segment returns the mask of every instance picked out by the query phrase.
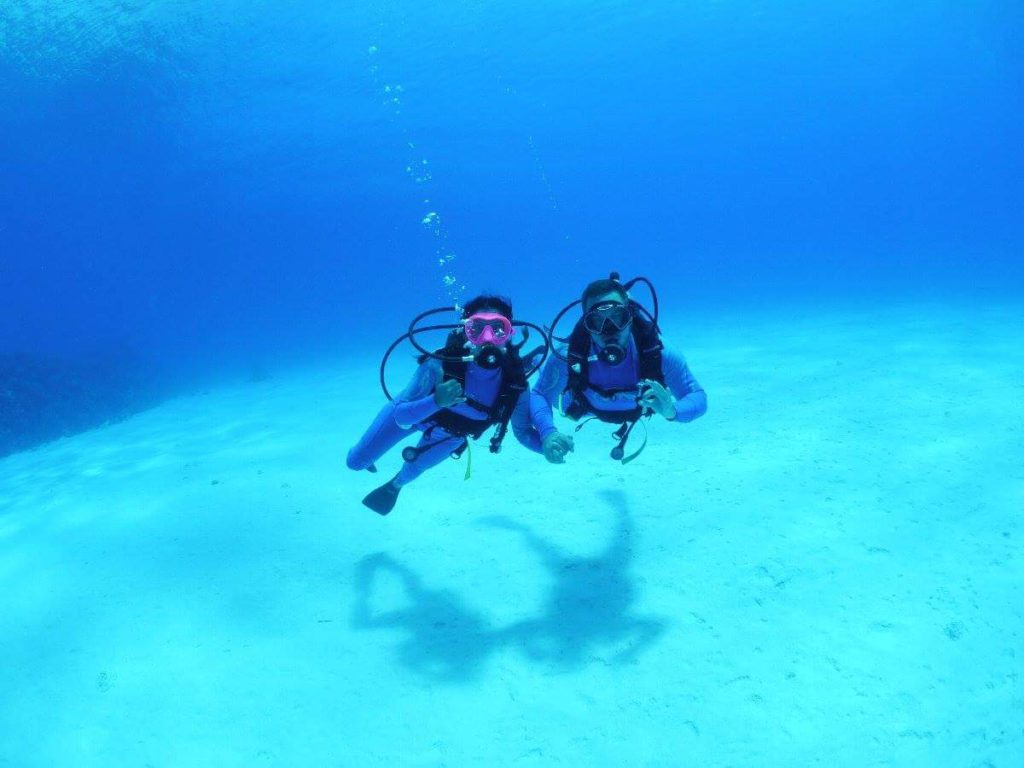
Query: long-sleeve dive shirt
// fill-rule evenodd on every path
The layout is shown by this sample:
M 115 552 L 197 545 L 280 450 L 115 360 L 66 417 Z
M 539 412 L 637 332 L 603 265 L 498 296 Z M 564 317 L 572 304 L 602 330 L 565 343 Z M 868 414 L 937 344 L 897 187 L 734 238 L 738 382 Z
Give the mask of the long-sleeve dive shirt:
M 588 366 L 588 380 L 596 389 L 589 387 L 582 393 L 590 405 L 601 410 L 630 410 L 636 407 L 640 374 L 640 363 L 634 340 L 630 338 L 625 357 L 619 365 L 611 365 L 599 360 L 592 361 Z M 553 422 L 553 408 L 559 401 L 568 384 L 568 364 L 565 359 L 567 350 L 562 348 L 559 355 L 550 356 L 530 396 L 530 418 L 541 442 L 556 429 Z M 662 369 L 665 386 L 675 398 L 675 421 L 690 422 L 704 414 L 707 407 L 706 394 L 690 371 L 682 354 L 667 347 L 662 352 Z M 600 390 L 613 390 L 615 394 L 603 394 Z
M 420 364 L 408 386 L 395 400 L 395 420 L 402 428 L 410 428 L 426 421 L 439 410 L 433 396 L 434 390 L 443 380 L 443 367 L 440 361 L 431 358 Z M 501 369 L 485 369 L 471 361 L 467 366 L 465 381 L 465 396 L 488 408 L 494 405 L 500 392 L 502 373 Z M 517 401 L 510 422 L 513 433 L 519 442 L 532 451 L 541 452 L 541 439 L 531 420 L 530 403 L 531 392 L 525 390 Z M 486 419 L 485 414 L 464 402 L 447 409 L 464 417 L 482 421 Z

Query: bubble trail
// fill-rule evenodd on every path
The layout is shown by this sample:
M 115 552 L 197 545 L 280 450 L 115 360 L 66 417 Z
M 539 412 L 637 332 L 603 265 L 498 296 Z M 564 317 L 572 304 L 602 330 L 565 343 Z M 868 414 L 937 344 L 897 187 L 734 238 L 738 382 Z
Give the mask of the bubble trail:
M 457 253 L 451 245 L 448 231 L 438 211 L 432 210 L 430 192 L 433 176 L 429 161 L 418 149 L 407 125 L 408 120 L 402 117 L 403 98 L 406 92 L 403 84 L 386 82 L 382 76 L 379 60 L 380 48 L 374 44 L 368 47 L 369 72 L 383 105 L 391 114 L 391 119 L 399 129 L 405 141 L 406 159 L 403 170 L 413 184 L 420 188 L 423 208 L 421 224 L 433 239 L 436 262 L 441 274 L 441 285 L 447 300 L 459 309 L 467 286 L 457 277 L 456 270 Z

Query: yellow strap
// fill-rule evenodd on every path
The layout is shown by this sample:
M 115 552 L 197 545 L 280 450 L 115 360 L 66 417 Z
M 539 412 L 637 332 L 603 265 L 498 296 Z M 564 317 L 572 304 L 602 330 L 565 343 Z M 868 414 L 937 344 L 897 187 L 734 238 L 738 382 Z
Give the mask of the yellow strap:
M 471 475 L 472 457 L 472 452 L 471 443 L 467 438 L 467 448 L 466 452 L 467 456 L 466 472 L 465 470 L 464 480 L 467 481 L 470 479 Z

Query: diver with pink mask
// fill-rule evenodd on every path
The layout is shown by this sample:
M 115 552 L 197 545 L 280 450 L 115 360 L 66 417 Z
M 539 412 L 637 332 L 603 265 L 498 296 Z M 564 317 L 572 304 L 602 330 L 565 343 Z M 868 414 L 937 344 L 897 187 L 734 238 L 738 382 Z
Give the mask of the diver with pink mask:
M 454 306 L 428 311 L 416 316 L 407 332 L 393 342 L 381 363 L 381 386 L 389 400 L 357 444 L 347 453 L 348 468 L 376 472 L 375 462 L 414 431 L 422 433 L 418 442 L 403 449 L 403 465 L 395 476 L 362 499 L 365 505 L 384 516 L 395 507 L 400 490 L 428 469 L 449 457 L 458 458 L 468 449 L 470 437 L 475 440 L 491 427 L 495 428 L 488 448 L 497 454 L 510 424 L 518 441 L 534 452 L 542 452 L 541 440 L 531 418 L 528 377 L 540 367 L 550 348 L 544 330 L 531 323 L 513 320 L 511 302 L 499 296 L 480 295 L 465 304 L 458 323 L 424 326 L 419 323 L 428 316 L 456 311 Z M 383 377 L 388 359 L 396 347 L 407 338 L 420 353 L 419 366 L 403 393 L 392 399 Z M 423 347 L 415 338 L 422 332 L 449 330 L 445 346 L 433 352 Z M 532 327 L 544 339 L 544 345 L 524 355 L 520 353 Z M 522 340 L 515 344 L 513 340 L 522 327 Z

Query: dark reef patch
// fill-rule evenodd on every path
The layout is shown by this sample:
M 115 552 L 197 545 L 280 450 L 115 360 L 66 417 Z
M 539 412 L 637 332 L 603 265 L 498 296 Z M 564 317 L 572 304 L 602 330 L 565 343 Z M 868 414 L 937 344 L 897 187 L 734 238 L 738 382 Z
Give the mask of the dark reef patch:
M 76 361 L 42 358 L 24 354 L 0 355 L 0 457 L 52 440 L 120 420 L 156 404 L 164 393 L 155 376 L 135 360 L 100 358 L 84 361 Z

